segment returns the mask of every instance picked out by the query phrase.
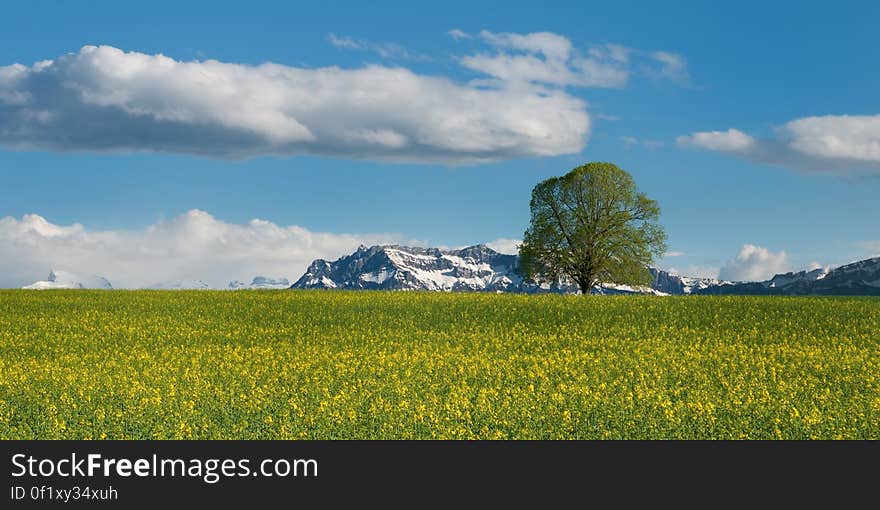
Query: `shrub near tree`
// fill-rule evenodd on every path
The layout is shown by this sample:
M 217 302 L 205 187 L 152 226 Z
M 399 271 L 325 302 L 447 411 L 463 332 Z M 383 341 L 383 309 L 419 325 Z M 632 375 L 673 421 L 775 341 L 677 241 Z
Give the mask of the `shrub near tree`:
M 647 285 L 650 281 L 649 265 L 666 251 L 666 233 L 658 222 L 660 211 L 658 203 L 639 191 L 632 176 L 612 163 L 594 162 L 575 168 L 565 175 L 544 180 L 534 187 L 530 200 L 531 219 L 520 248 L 522 269 L 525 277 L 534 280 L 554 280 L 560 277 L 567 277 L 578 285 L 583 294 L 588 294 L 591 288 L 600 283 L 611 283 L 631 285 Z

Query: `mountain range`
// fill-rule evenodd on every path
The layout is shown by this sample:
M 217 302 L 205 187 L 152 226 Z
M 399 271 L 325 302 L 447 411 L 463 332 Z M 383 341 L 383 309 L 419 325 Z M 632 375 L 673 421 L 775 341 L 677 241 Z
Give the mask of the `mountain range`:
M 537 283 L 525 280 L 519 272 L 519 256 L 500 253 L 482 244 L 453 250 L 392 245 L 378 245 L 370 247 L 361 246 L 353 253 L 333 261 L 318 259 L 311 263 L 304 274 L 292 286 L 286 278 L 254 277 L 250 283 L 231 281 L 224 290 L 323 289 L 458 291 L 481 292 L 549 293 L 578 293 L 578 287 L 563 279 L 551 282 Z M 649 286 L 637 287 L 607 283 L 593 288 L 594 294 L 715 295 L 880 295 L 880 256 L 852 263 L 829 270 L 824 268 L 779 274 L 768 280 L 757 282 L 738 282 L 681 276 L 656 268 L 649 268 L 651 282 Z M 30 289 L 114 289 L 106 278 L 98 276 L 83 277 L 70 272 L 53 270 L 45 281 L 39 281 L 22 288 Z M 199 279 L 184 279 L 157 284 L 147 288 L 167 290 L 206 290 L 213 287 Z
M 291 285 L 288 279 L 284 278 L 270 278 L 262 276 L 258 276 L 253 278 L 252 282 L 249 285 L 237 280 L 231 282 L 227 285 L 227 289 L 232 290 L 264 290 L 287 289 Z
M 33 290 L 58 289 L 95 289 L 112 290 L 113 288 L 110 282 L 105 278 L 98 276 L 93 276 L 83 277 L 67 271 L 52 270 L 45 281 L 38 281 L 22 288 Z
M 578 287 L 562 280 L 539 284 L 524 280 L 519 272 L 519 256 L 499 253 L 482 244 L 456 250 L 443 250 L 435 248 L 418 248 L 394 245 L 368 247 L 362 246 L 355 252 L 332 262 L 321 259 L 313 261 L 304 275 L 290 287 L 296 289 L 334 289 L 468 291 L 537 293 L 577 293 Z M 611 284 L 598 285 L 592 292 L 598 294 L 631 294 L 635 293 L 665 295 L 705 294 L 764 295 L 815 295 L 822 294 L 855 295 L 880 295 L 880 257 L 841 266 L 832 270 L 820 269 L 780 274 L 761 282 L 737 282 L 681 276 L 656 268 L 649 268 L 652 280 L 649 286 L 639 287 Z

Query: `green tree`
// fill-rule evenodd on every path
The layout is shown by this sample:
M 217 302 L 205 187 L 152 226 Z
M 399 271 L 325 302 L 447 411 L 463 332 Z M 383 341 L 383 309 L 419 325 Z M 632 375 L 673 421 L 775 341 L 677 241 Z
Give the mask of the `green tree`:
M 534 187 L 530 201 L 531 219 L 520 248 L 522 271 L 529 280 L 554 279 L 564 276 L 575 282 L 583 294 L 588 294 L 591 288 L 601 282 L 634 285 L 645 285 L 651 282 L 647 267 L 666 250 L 666 235 L 658 220 L 660 212 L 658 203 L 639 192 L 631 174 L 611 163 L 593 162 L 574 169 L 564 176 L 551 178 L 541 182 Z

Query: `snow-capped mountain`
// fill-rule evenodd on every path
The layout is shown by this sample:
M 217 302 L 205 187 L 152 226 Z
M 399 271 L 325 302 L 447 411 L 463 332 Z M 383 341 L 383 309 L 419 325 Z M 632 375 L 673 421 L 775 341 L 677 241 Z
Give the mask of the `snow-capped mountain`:
M 59 289 L 97 289 L 110 290 L 113 288 L 110 282 L 105 278 L 98 276 L 89 276 L 83 277 L 66 271 L 52 270 L 49 274 L 47 280 L 35 282 L 21 288 L 32 290 Z
M 880 256 L 844 265 L 831 270 L 824 268 L 775 275 L 772 279 L 761 282 L 745 282 L 711 288 L 701 293 L 712 294 L 794 295 L 880 295 Z
M 499 253 L 481 244 L 457 250 L 446 250 L 389 245 L 368 247 L 361 246 L 356 252 L 332 262 L 320 259 L 314 261 L 303 276 L 290 287 L 296 289 L 366 289 L 511 292 L 538 293 L 577 293 L 577 287 L 562 281 L 540 285 L 524 281 L 518 270 L 519 256 Z M 818 294 L 880 295 L 880 257 L 842 266 L 830 271 L 823 268 L 777 275 L 764 282 L 735 282 L 706 278 L 696 278 L 676 275 L 656 268 L 649 268 L 652 278 L 651 286 L 634 288 L 626 285 L 603 284 L 593 289 L 595 294 L 631 294 L 635 293 L 663 295 L 712 294 L 779 294 L 783 295 Z
M 697 294 L 710 288 L 727 285 L 732 285 L 733 282 L 711 278 L 698 278 L 682 276 L 670 273 L 664 270 L 653 268 L 649 268 L 652 278 L 651 288 L 663 293 L 672 295 L 691 294 Z
M 783 274 L 776 274 L 771 280 L 767 281 L 768 287 L 773 288 L 787 288 L 798 285 L 808 284 L 822 279 L 827 276 L 830 271 L 830 268 L 817 268 L 809 271 L 805 270 L 797 272 L 791 272 Z
M 285 289 L 289 288 L 291 284 L 287 278 L 269 278 L 261 276 L 253 277 L 252 283 L 248 284 L 237 280 L 229 283 L 227 287 L 230 290 L 262 290 Z
M 447 250 L 389 245 L 368 247 L 361 246 L 356 252 L 332 262 L 321 259 L 313 261 L 304 275 L 292 285 L 284 278 L 255 277 L 249 284 L 238 281 L 230 282 L 226 288 L 232 290 L 255 289 L 358 289 L 554 293 L 578 293 L 577 287 L 563 280 L 539 284 L 525 281 L 519 272 L 519 256 L 499 253 L 482 244 L 456 250 Z M 655 268 L 649 268 L 652 279 L 650 286 L 636 287 L 607 283 L 593 289 L 594 294 L 635 294 L 676 295 L 699 294 L 758 295 L 880 295 L 880 256 L 852 263 L 832 269 L 823 268 L 775 275 L 769 280 L 758 282 L 733 282 L 707 278 L 695 278 L 677 275 Z M 98 276 L 83 277 L 67 271 L 53 270 L 45 281 L 36 281 L 23 289 L 113 289 L 111 283 L 105 278 Z M 152 285 L 150 289 L 175 290 L 207 290 L 213 287 L 199 279 L 184 279 Z
M 292 287 L 301 289 L 316 288 L 408 290 L 481 291 L 517 291 L 522 285 L 522 278 L 517 274 L 518 256 L 501 254 L 483 245 L 448 251 L 432 248 L 417 248 L 391 245 L 387 246 L 360 247 L 355 253 L 343 257 L 332 263 L 322 259 L 315 260 L 308 268 L 306 272 Z
M 435 248 L 419 248 L 391 245 L 387 246 L 360 247 L 355 253 L 331 262 L 322 259 L 316 260 L 310 265 L 306 272 L 291 288 L 300 289 L 365 289 L 509 292 L 542 293 L 578 293 L 578 286 L 562 281 L 540 284 L 524 281 L 519 271 L 519 257 L 515 255 L 501 254 L 481 244 L 457 250 L 442 250 Z M 668 292 L 652 287 L 636 288 L 623 285 L 607 284 L 595 288 L 593 292 L 599 294 L 621 294 L 640 293 L 663 294 Z M 665 281 L 671 282 L 674 277 L 664 272 L 658 272 L 664 275 Z M 679 280 L 677 289 L 685 286 Z M 670 289 L 675 286 L 669 282 Z
M 828 294 L 851 295 L 855 294 L 868 295 L 880 295 L 880 257 L 875 257 L 838 267 L 828 272 L 824 277 L 816 279 L 809 287 L 810 293 L 817 294 Z
M 151 290 L 207 290 L 212 289 L 210 285 L 201 280 L 193 279 L 185 279 L 179 280 L 158 283 L 147 288 Z

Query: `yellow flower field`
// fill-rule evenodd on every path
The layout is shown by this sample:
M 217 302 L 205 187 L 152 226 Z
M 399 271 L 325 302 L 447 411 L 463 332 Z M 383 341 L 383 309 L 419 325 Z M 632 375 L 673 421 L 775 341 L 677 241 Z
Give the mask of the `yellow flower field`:
M 196 438 L 213 439 L 440 439 L 663 439 L 880 438 L 880 298 L 557 296 L 341 291 L 0 291 L 0 439 Z

